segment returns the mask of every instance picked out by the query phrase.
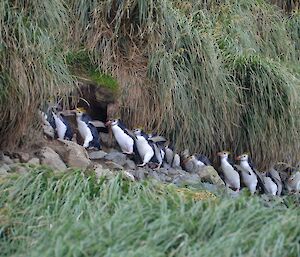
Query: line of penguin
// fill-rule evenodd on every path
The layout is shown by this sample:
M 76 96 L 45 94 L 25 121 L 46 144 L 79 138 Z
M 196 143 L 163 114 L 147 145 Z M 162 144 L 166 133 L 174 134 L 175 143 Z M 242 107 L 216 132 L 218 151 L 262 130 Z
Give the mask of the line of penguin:
M 164 137 L 154 134 L 148 134 L 140 129 L 129 130 L 120 119 L 109 120 L 105 123 L 98 121 L 93 121 L 83 108 L 62 112 L 55 106 L 40 112 L 44 125 L 51 129 L 56 138 L 68 140 L 72 140 L 73 132 L 66 116 L 75 114 L 79 133 L 84 140 L 83 147 L 90 149 L 100 149 L 100 139 L 97 127 L 103 127 L 110 128 L 115 138 L 123 153 L 132 157 L 139 167 L 143 167 L 150 164 L 152 168 L 158 169 L 163 165 L 164 168 L 182 168 L 188 172 L 211 165 L 210 160 L 205 156 L 201 154 L 195 154 L 190 156 L 186 151 L 180 155 L 174 151 L 173 146 L 167 145 L 167 141 Z M 234 164 L 229 157 L 230 152 L 222 151 L 218 153 L 220 160 L 220 176 L 225 183 L 226 187 L 230 188 L 238 193 L 243 185 L 253 194 L 258 191 L 270 195 L 282 195 L 284 185 L 289 192 L 300 192 L 300 171 L 294 172 L 284 184 L 278 172 L 273 167 L 267 173 L 261 173 L 255 169 L 250 159 L 248 154 L 244 153 L 236 158 L 239 164 Z

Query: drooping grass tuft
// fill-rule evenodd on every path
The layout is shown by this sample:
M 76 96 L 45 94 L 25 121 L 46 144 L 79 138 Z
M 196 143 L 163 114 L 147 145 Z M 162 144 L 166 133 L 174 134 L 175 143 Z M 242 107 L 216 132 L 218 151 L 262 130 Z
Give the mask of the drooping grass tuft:
M 51 172 L 39 168 L 24 176 L 1 181 L 0 190 L 0 227 L 1 239 L 0 243 L 2 256 L 99 256 L 230 256 L 239 256 L 243 255 L 260 256 L 297 256 L 299 252 L 299 239 L 300 231 L 297 225 L 300 210 L 291 202 L 288 207 L 275 200 L 268 203 L 257 197 L 242 196 L 236 200 L 224 197 L 205 201 L 182 196 L 174 186 L 167 186 L 148 181 L 140 183 L 133 183 L 124 180 L 119 176 L 111 180 L 101 179 L 97 182 L 96 177 L 86 177 L 79 171 L 75 171 L 68 174 L 54 176 Z
M 0 121 L 0 148 L 15 146 L 23 139 L 31 128 L 35 126 L 34 118 L 37 114 L 37 108 L 43 103 L 51 99 L 55 99 L 66 94 L 73 84 L 72 78 L 69 74 L 68 69 L 64 62 L 64 58 L 61 46 L 64 44 L 66 36 L 62 33 L 68 26 L 68 13 L 63 1 L 58 0 L 38 1 L 15 1 L 3 0 L 0 4 L 0 57 L 1 61 L 0 66 L 0 110 L 1 114 Z

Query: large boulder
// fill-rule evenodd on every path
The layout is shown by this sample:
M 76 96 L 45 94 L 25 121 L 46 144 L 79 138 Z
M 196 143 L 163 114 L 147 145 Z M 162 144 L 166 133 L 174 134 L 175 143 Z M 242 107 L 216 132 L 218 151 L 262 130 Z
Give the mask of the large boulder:
M 63 140 L 58 139 L 54 141 L 49 145 L 53 150 L 59 154 L 59 155 L 68 166 L 74 168 L 86 169 L 91 163 L 88 154 L 86 150 L 83 146 L 79 145 L 76 143 L 71 141 Z
M 108 160 L 118 164 L 119 165 L 123 166 L 123 164 L 124 166 L 127 160 L 127 156 L 124 154 L 117 151 L 114 151 L 109 153 L 104 157 L 107 161 Z
M 0 165 L 0 176 L 8 175 L 8 173 L 10 170 L 10 169 L 9 165 L 8 165 L 4 163 Z
M 46 165 L 53 169 L 54 170 L 59 171 L 63 171 L 67 169 L 67 167 L 60 157 L 54 150 L 49 147 L 43 147 L 38 154 L 39 155 L 41 160 L 41 164 Z
M 89 158 L 92 160 L 104 159 L 103 158 L 108 154 L 104 151 L 101 150 L 97 151 L 89 152 Z
M 225 185 L 223 181 L 220 177 L 215 169 L 211 166 L 204 166 L 203 168 L 199 169 L 197 173 L 203 182 L 208 182 L 217 185 Z

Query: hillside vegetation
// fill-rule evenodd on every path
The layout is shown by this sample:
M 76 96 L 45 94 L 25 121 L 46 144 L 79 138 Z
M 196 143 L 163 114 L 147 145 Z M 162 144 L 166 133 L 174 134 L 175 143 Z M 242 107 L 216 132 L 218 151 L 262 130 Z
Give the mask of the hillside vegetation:
M 0 119 L 0 137 L 1 147 L 14 146 L 23 141 L 35 115 L 37 107 L 44 101 L 66 95 L 76 84 L 68 66 L 66 57 L 83 49 L 89 53 L 90 61 L 102 72 L 113 75 L 122 87 L 121 106 L 121 117 L 130 126 L 139 126 L 162 133 L 174 141 L 177 148 L 182 150 L 187 147 L 192 151 L 211 155 L 223 148 L 239 152 L 248 150 L 262 167 L 274 161 L 296 162 L 299 158 L 299 120 L 300 104 L 299 100 L 300 72 L 299 66 L 300 36 L 300 20 L 299 7 L 296 1 L 233 0 L 189 1 L 163 0 L 102 1 L 98 0 L 79 0 L 15 1 L 3 0 L 0 4 L 0 56 L 2 61 L 0 65 L 0 108 L 2 115 Z
M 263 201 L 260 197 L 241 196 L 237 199 L 214 197 L 207 193 L 199 197 L 199 188 L 197 193 L 191 188 L 189 194 L 180 193 L 181 189 L 149 181 L 140 183 L 125 181 L 119 176 L 111 180 L 103 178 L 98 182 L 94 176 L 86 177 L 78 171 L 71 172 L 64 175 L 56 175 L 42 168 L 38 168 L 29 173 L 20 177 L 6 177 L 0 184 L 0 239 L 1 256 L 57 256 L 202 256 L 299 256 L 300 227 L 298 226 L 299 218 L 299 208 L 292 198 L 283 198 L 284 204 L 274 199 L 270 202 Z

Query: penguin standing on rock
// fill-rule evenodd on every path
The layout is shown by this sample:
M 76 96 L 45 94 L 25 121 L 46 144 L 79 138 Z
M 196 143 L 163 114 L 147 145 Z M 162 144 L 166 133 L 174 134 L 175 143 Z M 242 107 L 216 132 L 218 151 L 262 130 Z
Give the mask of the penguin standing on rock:
M 79 132 L 84 141 L 83 146 L 83 147 L 93 149 L 91 148 L 95 148 L 99 150 L 101 148 L 100 144 L 99 135 L 97 129 L 93 124 L 93 122 L 91 118 L 88 114 L 86 114 L 84 109 L 82 108 L 77 108 L 76 111 L 76 118 Z
M 165 158 L 165 153 L 164 144 L 166 141 L 167 140 L 163 137 L 157 135 L 149 134 L 148 140 L 150 145 L 154 151 L 154 157 L 150 160 L 152 161 L 158 164 L 157 165 L 156 169 L 159 169 L 163 163 L 163 162 Z
M 271 195 L 275 196 L 277 193 L 278 188 L 276 183 L 273 181 L 272 177 L 269 172 L 267 172 L 260 175 L 261 176 L 262 184 L 262 188 L 265 194 Z
M 272 167 L 271 168 L 269 171 L 269 173 L 273 181 L 276 183 L 277 187 L 277 191 L 276 195 L 280 196 L 282 192 L 283 186 L 283 184 L 280 176 L 278 171 Z
M 53 112 L 52 113 L 53 117 L 55 122 L 56 132 L 59 139 L 62 139 L 71 140 L 73 136 L 73 132 L 70 124 L 63 114 L 59 112 L 57 114 Z
M 240 178 L 239 174 L 235 169 L 233 165 L 229 162 L 228 157 L 230 153 L 226 151 L 222 151 L 217 154 L 220 158 L 221 165 L 220 167 L 224 175 L 224 178 L 226 186 L 228 187 L 236 190 L 236 192 L 239 192 L 240 188 Z
M 236 158 L 236 160 L 240 161 L 240 164 L 235 166 L 240 172 L 242 181 L 247 187 L 250 191 L 252 195 L 253 194 L 255 193 L 258 181 L 257 176 L 255 172 L 252 164 L 249 160 L 249 158 L 248 154 L 244 153 Z
M 60 112 L 57 111 L 57 106 L 52 106 L 54 107 L 49 107 L 47 111 L 45 112 L 41 111 L 39 112 L 43 122 L 44 128 L 44 132 L 48 135 L 54 138 L 56 137 L 60 139 L 71 140 L 73 135 L 73 132 L 70 124 L 66 118 L 62 111 Z
M 289 193 L 294 192 L 299 193 L 300 191 L 300 171 L 296 171 L 295 173 L 291 175 L 289 179 L 287 181 L 286 185 L 289 192 Z
M 154 155 L 154 151 L 148 141 L 148 135 L 144 133 L 141 129 L 134 129 L 133 132 L 134 135 L 133 136 L 138 153 L 141 158 L 142 162 L 142 164 L 137 165 L 140 167 L 141 167 L 145 166 L 152 158 Z
M 133 154 L 134 150 L 134 141 L 132 137 L 132 136 L 129 135 L 128 130 L 122 122 L 118 119 L 113 119 L 115 120 L 111 120 L 106 123 L 105 126 L 110 126 L 114 135 L 115 138 L 121 149 L 124 154 Z

